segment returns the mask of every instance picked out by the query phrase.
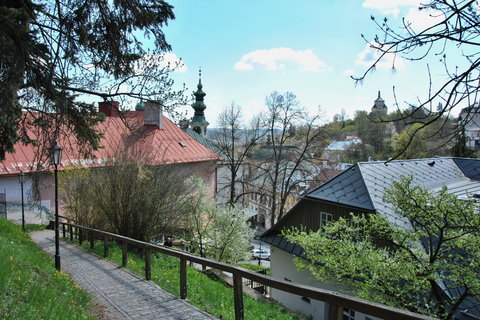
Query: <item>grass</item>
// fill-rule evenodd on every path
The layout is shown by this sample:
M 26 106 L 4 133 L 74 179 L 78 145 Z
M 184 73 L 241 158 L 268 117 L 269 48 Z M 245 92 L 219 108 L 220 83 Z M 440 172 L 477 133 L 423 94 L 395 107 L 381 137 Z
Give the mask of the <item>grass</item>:
M 74 320 L 87 319 L 92 320 L 96 318 L 89 314 L 90 308 L 90 296 L 78 288 L 65 273 L 55 271 L 53 258 L 45 253 L 34 243 L 26 233 L 22 232 L 22 228 L 0 217 L 0 319 L 6 320 L 49 319 L 70 319 Z M 39 230 L 44 226 L 34 225 L 27 225 L 27 230 Z
M 220 319 L 234 319 L 234 312 L 233 289 L 201 272 L 192 267 L 187 266 L 187 297 L 190 303 Z M 151 254 L 151 270 L 152 280 L 165 290 L 177 296 L 180 296 L 179 287 L 179 259 L 156 252 Z M 244 311 L 245 319 L 252 319 L 265 320 L 278 319 L 283 320 L 300 319 L 293 314 L 282 307 L 269 301 L 256 301 L 248 296 L 244 295 Z M 144 261 L 140 254 L 136 254 L 129 251 L 127 268 L 140 276 L 144 277 Z M 111 244 L 108 259 L 121 266 L 122 260 L 121 247 L 112 242 Z M 93 252 L 100 256 L 103 256 L 103 245 L 97 244 L 94 249 L 90 249 L 90 243 L 86 241 L 82 243 L 85 249 Z
M 254 264 L 256 265 L 245 263 L 240 263 L 242 264 L 237 264 L 237 266 L 244 268 L 251 271 L 258 272 L 262 271 L 266 271 L 266 275 L 270 275 L 270 268 L 259 265 Z

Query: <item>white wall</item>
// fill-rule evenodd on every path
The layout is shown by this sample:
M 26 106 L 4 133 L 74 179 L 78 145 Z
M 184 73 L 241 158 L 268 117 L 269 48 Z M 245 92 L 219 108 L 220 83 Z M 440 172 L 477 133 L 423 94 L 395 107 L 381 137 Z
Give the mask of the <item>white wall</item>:
M 42 199 L 40 203 L 30 201 L 30 197 L 32 185 L 32 179 L 26 174 L 24 184 L 24 210 L 25 222 L 28 224 L 46 224 L 53 218 L 47 210 L 51 209 L 53 202 L 51 198 L 54 192 L 50 190 L 53 180 L 54 179 L 48 176 L 40 182 L 40 190 Z M 22 223 L 21 189 L 18 176 L 14 176 L 0 176 L 0 193 L 6 192 L 7 210 L 7 219 L 18 224 Z
M 19 181 L 18 176 L 2 176 L 0 179 L 0 193 L 4 193 L 6 191 L 7 202 L 16 202 L 21 203 L 21 187 Z M 24 201 L 27 202 L 27 197 L 30 192 L 31 187 L 32 183 L 31 179 L 27 176 L 25 176 L 24 187 Z
M 322 282 L 315 279 L 313 275 L 308 271 L 298 271 L 293 261 L 293 255 L 283 250 L 271 246 L 271 276 L 276 279 L 294 282 L 333 291 L 342 292 L 348 294 L 348 288 L 337 283 Z M 312 299 L 308 302 L 300 296 L 284 292 L 273 288 L 270 293 L 272 297 L 290 310 L 300 312 L 312 316 L 312 320 L 327 320 L 329 308 L 328 304 L 317 300 Z M 360 312 L 355 312 L 354 320 L 365 320 L 366 316 Z M 368 316 L 368 319 L 376 320 L 380 320 L 379 318 Z

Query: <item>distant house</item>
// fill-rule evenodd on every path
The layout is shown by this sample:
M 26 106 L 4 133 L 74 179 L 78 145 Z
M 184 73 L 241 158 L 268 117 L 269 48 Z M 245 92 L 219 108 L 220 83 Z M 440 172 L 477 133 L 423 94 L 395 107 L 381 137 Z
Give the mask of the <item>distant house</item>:
M 480 150 L 480 104 L 476 103 L 469 107 L 462 109 L 459 115 L 458 121 L 459 125 L 463 125 L 465 129 L 465 135 L 467 139 L 466 146 L 476 151 Z
M 337 291 L 348 290 L 339 286 L 335 283 L 326 283 L 315 280 L 312 274 L 307 271 L 297 271 L 292 258 L 304 256 L 303 248 L 293 243 L 288 242 L 281 234 L 283 229 L 291 227 L 302 227 L 312 231 L 316 231 L 329 222 L 340 217 L 349 218 L 351 214 L 380 212 L 386 215 L 390 221 L 400 226 L 408 227 L 408 222 L 397 216 L 389 205 L 383 202 L 382 198 L 386 190 L 392 188 L 392 182 L 403 176 L 413 176 L 413 182 L 431 190 L 437 190 L 446 185 L 450 192 L 460 197 L 465 197 L 480 193 L 480 160 L 459 158 L 429 158 L 431 159 L 397 160 L 386 163 L 381 161 L 367 162 L 360 162 L 343 172 L 324 184 L 305 195 L 299 203 L 293 208 L 271 228 L 262 235 L 262 240 L 270 244 L 271 248 L 271 274 L 274 278 L 306 284 Z M 327 319 L 330 312 L 328 304 L 304 298 L 272 289 L 272 297 L 292 310 L 300 311 L 312 315 L 314 319 Z M 480 318 L 480 310 L 477 305 L 471 304 L 467 301 L 461 309 L 467 320 L 469 315 L 476 319 Z M 358 320 L 371 319 L 371 317 L 347 310 L 344 319 L 354 319 Z
M 127 145 L 131 146 L 130 151 L 151 165 L 178 164 L 177 169 L 202 178 L 213 196 L 216 188 L 215 169 L 220 156 L 190 136 L 163 115 L 161 106 L 155 103 L 147 102 L 138 106 L 136 111 L 127 111 L 120 117 L 118 110 L 119 106 L 118 102 L 101 102 L 98 110 L 106 115 L 106 120 L 97 127 L 104 135 L 100 142 L 103 148 L 93 152 L 92 157 L 85 157 L 73 138 L 65 136 L 60 136 L 58 142 L 64 149 L 59 170 L 75 166 L 92 167 L 99 167 L 104 166 L 107 160 L 120 152 Z M 18 174 L 23 171 L 26 175 L 24 192 L 26 199 L 32 192 L 32 183 L 36 183 L 41 207 L 48 211 L 54 208 L 53 177 L 52 173 L 53 167 L 48 164 L 48 160 L 36 159 L 35 146 L 18 143 L 15 146 L 16 153 L 6 155 L 6 159 L 0 163 L 0 193 L 6 192 L 7 203 L 14 204 L 20 202 L 20 188 L 18 180 Z M 31 137 L 35 138 L 34 132 L 30 132 Z M 37 177 L 40 172 L 41 179 L 31 177 Z
M 343 154 L 350 148 L 363 143 L 359 137 L 355 136 L 346 136 L 345 140 L 339 141 L 334 140 L 326 147 L 323 154 L 322 153 L 322 158 L 326 159 L 331 162 L 336 162 L 340 161 Z

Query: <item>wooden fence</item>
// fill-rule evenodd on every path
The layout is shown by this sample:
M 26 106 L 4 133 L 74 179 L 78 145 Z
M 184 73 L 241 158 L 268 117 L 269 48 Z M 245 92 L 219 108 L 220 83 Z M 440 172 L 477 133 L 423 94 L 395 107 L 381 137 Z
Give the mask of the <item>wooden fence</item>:
M 188 253 L 157 245 L 140 241 L 115 234 L 78 225 L 70 223 L 70 219 L 63 217 L 69 222 L 61 222 L 64 239 L 69 234 L 70 240 L 77 238 L 81 244 L 88 237 L 91 247 L 94 247 L 96 239 L 104 241 L 104 257 L 108 257 L 109 247 L 109 242 L 113 240 L 122 243 L 122 266 L 127 267 L 128 247 L 133 246 L 143 249 L 145 264 L 145 276 L 146 280 L 151 280 L 151 252 L 158 252 L 178 258 L 180 267 L 180 299 L 186 299 L 188 290 L 187 281 L 187 261 L 196 263 L 233 274 L 233 287 L 235 320 L 244 320 L 243 291 L 243 278 L 272 288 L 313 299 L 323 301 L 328 303 L 336 308 L 334 318 L 338 320 L 343 319 L 343 309 L 354 310 L 368 315 L 390 320 L 418 320 L 435 319 L 430 317 L 386 306 L 336 292 L 299 284 L 279 280 L 239 267 L 192 255 Z

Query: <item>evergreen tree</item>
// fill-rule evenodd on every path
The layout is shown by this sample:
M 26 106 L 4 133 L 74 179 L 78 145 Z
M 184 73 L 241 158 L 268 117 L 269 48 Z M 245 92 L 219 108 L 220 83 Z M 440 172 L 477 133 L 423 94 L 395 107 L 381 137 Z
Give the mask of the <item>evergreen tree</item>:
M 167 66 L 162 53 L 170 49 L 161 28 L 174 18 L 173 7 L 163 0 L 97 1 L 72 0 L 67 2 L 30 0 L 7 0 L 0 3 L 0 20 L 2 24 L 0 31 L 0 104 L 2 108 L 0 115 L 0 159 L 5 159 L 5 152 L 14 152 L 14 146 L 18 141 L 33 143 L 28 131 L 39 130 L 40 135 L 35 143 L 45 143 L 43 150 L 47 151 L 55 140 L 61 135 L 73 135 L 84 150 L 98 148 L 101 134 L 96 128 L 96 124 L 104 119 L 92 104 L 86 103 L 87 96 L 105 100 L 133 98 L 142 98 L 162 101 L 167 110 L 184 96 L 172 90 L 172 81 L 166 76 L 172 67 Z M 136 37 L 142 33 L 153 40 L 155 49 L 147 51 L 149 44 Z M 26 115 L 22 116 L 22 109 Z
M 475 151 L 466 146 L 467 140 L 464 127 L 459 133 L 457 133 L 455 144 L 451 149 L 451 155 L 455 157 L 457 157 L 476 158 Z

